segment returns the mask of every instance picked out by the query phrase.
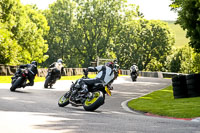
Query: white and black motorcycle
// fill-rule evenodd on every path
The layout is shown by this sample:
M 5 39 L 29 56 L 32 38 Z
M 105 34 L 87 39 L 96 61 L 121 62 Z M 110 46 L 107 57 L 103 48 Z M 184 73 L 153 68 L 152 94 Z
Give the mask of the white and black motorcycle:
M 133 82 L 137 80 L 138 75 L 138 71 L 136 67 L 134 65 L 130 70 L 130 75 Z
M 61 78 L 60 73 L 57 69 L 56 71 L 56 68 L 49 68 L 48 71 L 45 82 L 44 83 L 44 88 L 48 88 L 48 87 L 52 88 L 52 87 L 56 82 L 58 80 Z

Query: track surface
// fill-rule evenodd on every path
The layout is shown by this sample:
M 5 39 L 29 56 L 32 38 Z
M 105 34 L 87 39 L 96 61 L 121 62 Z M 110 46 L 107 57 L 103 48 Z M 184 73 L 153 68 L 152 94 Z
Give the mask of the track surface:
M 57 103 L 59 98 L 68 90 L 71 83 L 71 81 L 59 81 L 54 85 L 54 89 L 43 89 L 44 82 L 37 83 L 32 87 L 27 87 L 23 89 L 18 89 L 17 92 L 9 92 L 10 84 L 0 84 L 0 132 L 3 133 L 68 133 L 200 133 L 200 123 L 198 122 L 161 118 L 148 116 L 135 112 L 130 112 L 123 108 L 121 104 L 130 99 L 139 97 L 156 90 L 161 89 L 171 84 L 171 80 L 167 79 L 149 78 L 139 77 L 137 82 L 132 82 L 129 76 L 125 77 L 119 77 L 114 83 L 114 89 L 112 92 L 112 96 L 106 96 L 105 104 L 93 112 L 87 112 L 81 107 L 74 107 L 70 105 L 63 108 L 58 107 Z

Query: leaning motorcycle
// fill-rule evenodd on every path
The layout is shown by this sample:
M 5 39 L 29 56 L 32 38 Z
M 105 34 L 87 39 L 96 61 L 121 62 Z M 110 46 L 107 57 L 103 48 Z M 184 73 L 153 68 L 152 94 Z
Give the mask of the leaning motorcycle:
M 48 88 L 48 87 L 52 88 L 53 84 L 55 84 L 58 79 L 60 79 L 60 77 L 57 71 L 56 72 L 56 68 L 49 68 L 48 71 L 44 85 L 44 88 Z
M 12 82 L 11 83 L 12 85 L 10 89 L 10 91 L 14 91 L 18 88 L 25 87 L 26 85 L 26 84 L 28 77 L 28 70 L 26 69 L 19 69 L 17 73 L 12 77 L 11 76 Z
M 108 94 L 110 97 L 111 95 L 111 91 L 109 91 L 113 89 L 113 87 L 111 85 L 111 83 L 107 85 L 105 85 L 102 83 L 98 83 L 93 86 L 89 86 L 91 87 L 87 89 L 90 91 L 86 94 L 82 94 L 81 91 L 82 89 L 79 84 L 82 79 L 84 79 L 88 78 L 88 72 L 84 70 L 84 76 L 80 79 L 78 79 L 74 84 L 73 81 L 69 91 L 67 92 L 59 99 L 58 104 L 61 107 L 63 107 L 69 104 L 76 107 L 79 106 L 83 106 L 83 108 L 87 111 L 93 111 L 100 107 L 100 106 L 104 104 L 105 98 L 105 94 Z

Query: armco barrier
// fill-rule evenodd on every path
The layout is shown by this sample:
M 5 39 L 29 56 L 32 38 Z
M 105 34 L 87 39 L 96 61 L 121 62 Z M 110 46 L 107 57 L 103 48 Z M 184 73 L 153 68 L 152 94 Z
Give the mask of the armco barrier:
M 163 72 L 147 72 L 139 71 L 139 76 L 145 77 L 149 77 L 162 78 L 164 77 L 163 74 Z M 124 75 L 130 75 L 130 70 L 122 70 L 124 69 L 120 70 L 121 73 L 119 74 Z M 165 74 L 165 77 L 167 77 L 166 75 L 168 74 Z
M 147 77 L 164 78 L 171 78 L 179 74 L 179 73 L 162 72 L 149 72 L 139 71 L 139 76 Z M 13 75 L 16 71 L 18 67 L 16 66 L 12 66 L 0 64 L 0 76 L 9 76 Z M 64 76 L 65 76 L 82 75 L 83 73 L 83 68 L 64 68 L 64 70 L 62 74 Z M 39 68 L 38 71 L 38 76 L 42 77 L 46 76 L 47 72 L 47 69 L 45 68 Z M 130 75 L 130 70 L 125 70 L 121 69 L 120 72 L 121 75 Z
M 0 76 L 3 76 L 12 75 L 16 72 L 17 68 L 18 67 L 14 66 L 4 65 L 0 64 Z
M 17 66 L 12 66 L 0 64 L 0 76 L 11 76 L 16 72 L 19 67 Z M 64 68 L 63 71 L 62 75 L 65 76 L 70 76 L 79 75 L 83 75 L 83 69 L 85 68 Z M 46 68 L 38 68 L 38 76 L 41 77 L 45 77 L 47 74 L 48 69 Z M 89 73 L 92 74 L 96 74 L 94 73 Z

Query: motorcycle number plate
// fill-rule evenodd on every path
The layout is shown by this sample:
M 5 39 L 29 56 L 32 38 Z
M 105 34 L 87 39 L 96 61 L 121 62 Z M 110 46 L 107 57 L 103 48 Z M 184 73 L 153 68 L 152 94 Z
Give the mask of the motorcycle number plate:
M 109 87 L 105 86 L 105 90 L 110 97 L 111 95 L 111 91 L 107 88 Z

